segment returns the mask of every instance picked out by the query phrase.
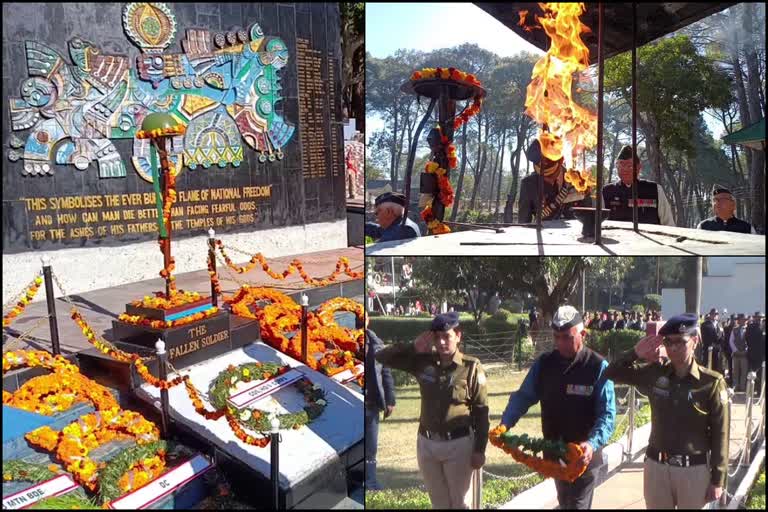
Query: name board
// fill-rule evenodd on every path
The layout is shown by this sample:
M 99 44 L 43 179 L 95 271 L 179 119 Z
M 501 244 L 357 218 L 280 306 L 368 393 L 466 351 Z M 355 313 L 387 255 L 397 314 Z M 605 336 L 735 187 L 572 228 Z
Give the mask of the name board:
M 345 384 L 355 379 L 364 374 L 364 365 L 361 363 L 355 366 L 356 373 L 351 369 L 349 369 L 334 375 L 332 378 L 340 383 Z
M 24 490 L 3 498 L 2 509 L 22 509 L 28 507 L 44 498 L 61 495 L 71 491 L 78 487 L 69 475 L 65 474 L 35 485 Z
M 291 384 L 297 381 L 303 377 L 303 373 L 295 369 L 291 369 L 282 375 L 260 382 L 254 384 L 245 389 L 229 397 L 229 402 L 235 407 L 239 409 L 247 406 L 258 400 L 262 399 Z
M 108 508 L 128 510 L 144 509 L 156 503 L 180 488 L 190 481 L 208 471 L 214 465 L 201 455 L 197 456 L 165 473 L 142 487 L 111 502 Z
M 225 322 L 208 322 L 193 326 L 183 330 L 179 333 L 174 333 L 174 336 L 170 336 L 166 343 L 174 343 L 168 350 L 169 358 L 171 361 L 183 356 L 217 344 L 221 344 L 228 345 L 230 338 L 228 320 Z

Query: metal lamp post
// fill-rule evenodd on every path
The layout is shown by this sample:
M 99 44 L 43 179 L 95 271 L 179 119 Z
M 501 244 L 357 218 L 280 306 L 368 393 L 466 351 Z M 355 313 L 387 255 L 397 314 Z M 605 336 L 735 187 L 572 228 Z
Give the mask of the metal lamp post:
M 151 160 L 153 183 L 157 201 L 159 234 L 164 260 L 164 268 L 168 269 L 172 262 L 170 242 L 171 238 L 171 225 L 169 221 L 166 225 L 163 215 L 163 205 L 169 200 L 168 196 L 172 178 L 172 166 L 168 156 L 167 140 L 177 135 L 185 134 L 186 127 L 175 118 L 167 113 L 158 112 L 147 115 L 142 122 L 141 130 L 135 136 L 140 139 L 149 139 L 155 147 L 160 158 L 160 166 L 158 170 L 153 154 Z M 171 279 L 170 272 L 165 276 L 166 284 L 166 298 L 170 298 L 171 290 Z
M 405 210 L 403 218 L 403 226 L 406 222 L 410 200 L 410 187 L 415 154 L 424 125 L 430 117 L 436 105 L 438 110 L 438 123 L 444 136 L 448 139 L 448 144 L 452 143 L 454 136 L 454 121 L 456 117 L 456 101 L 467 100 L 478 97 L 482 98 L 486 96 L 486 91 L 478 85 L 460 82 L 451 79 L 433 78 L 414 81 L 410 80 L 401 86 L 401 91 L 407 93 L 430 98 L 430 102 L 426 112 L 417 127 L 409 153 L 406 170 L 405 192 L 406 200 Z M 445 214 L 445 207 L 439 199 L 437 177 L 431 174 L 422 173 L 420 184 L 420 193 L 432 195 L 432 211 L 436 219 L 442 222 Z M 447 148 L 443 147 L 439 138 L 430 132 L 428 141 L 435 157 L 436 162 L 449 173 L 450 169 L 448 162 Z

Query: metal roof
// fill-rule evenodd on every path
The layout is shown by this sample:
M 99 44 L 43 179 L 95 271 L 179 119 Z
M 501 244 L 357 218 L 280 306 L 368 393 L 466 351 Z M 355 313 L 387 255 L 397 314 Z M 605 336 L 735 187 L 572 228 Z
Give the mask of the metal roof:
M 763 150 L 765 149 L 765 118 L 763 118 L 751 125 L 733 133 L 723 138 L 723 142 L 727 144 L 738 144 L 749 147 L 754 149 Z
M 736 2 L 722 3 L 637 3 L 637 43 L 638 47 L 736 4 Z M 544 51 L 548 50 L 549 40 L 543 29 L 535 21 L 534 15 L 542 16 L 543 12 L 537 3 L 474 3 L 527 41 Z M 604 45 L 605 59 L 632 49 L 633 12 L 632 3 L 616 3 L 606 2 L 604 9 Z M 582 22 L 593 31 L 581 35 L 590 52 L 590 65 L 597 62 L 598 3 L 586 3 L 586 11 L 581 17 Z M 526 18 L 526 27 L 538 27 L 528 31 L 518 25 L 521 11 L 528 11 Z

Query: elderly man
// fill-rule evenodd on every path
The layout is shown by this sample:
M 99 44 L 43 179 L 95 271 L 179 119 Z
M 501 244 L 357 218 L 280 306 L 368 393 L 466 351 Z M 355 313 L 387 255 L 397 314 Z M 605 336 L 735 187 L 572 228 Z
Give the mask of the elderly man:
M 541 417 L 542 431 L 545 439 L 578 443 L 582 451 L 583 462 L 587 464 L 587 470 L 572 483 L 559 480 L 555 481 L 560 509 L 590 509 L 598 469 L 602 464 L 602 448 L 608 441 L 614 429 L 615 411 L 614 388 L 612 382 L 606 379 L 604 372 L 608 365 L 605 359 L 585 346 L 583 340 L 586 333 L 581 315 L 572 306 L 566 305 L 559 308 L 553 318 L 552 325 L 555 349 L 542 355 L 536 359 L 518 391 L 511 394 L 501 422 L 509 431 L 533 404 L 541 401 Z
M 384 242 L 420 237 L 420 231 L 418 225 L 407 217 L 404 226 L 402 222 L 406 200 L 403 194 L 391 192 L 386 192 L 377 197 L 375 201 L 375 214 L 378 223 L 365 223 L 365 235 L 371 237 L 378 242 Z
M 697 364 L 693 354 L 699 341 L 698 317 L 694 314 L 684 314 L 670 318 L 659 331 L 658 335 L 645 337 L 608 367 L 605 373 L 608 378 L 620 383 L 633 385 L 649 396 L 651 411 L 651 431 L 644 463 L 644 496 L 647 509 L 702 509 L 706 503 L 720 498 L 724 488 L 728 465 L 729 420 L 728 405 L 728 393 L 722 375 Z
M 378 352 L 375 357 L 381 364 L 413 374 L 419 383 L 421 402 L 417 444 L 417 461 L 434 509 L 471 509 L 473 471 L 484 466 L 489 427 L 485 373 L 479 360 L 461 353 L 458 348 L 461 337 L 458 313 L 450 312 L 438 315 L 434 318 L 430 330 L 419 335 L 413 343 L 391 345 Z
M 634 178 L 637 182 L 638 222 L 650 224 L 676 226 L 669 203 L 660 185 L 651 181 L 637 179 L 640 171 L 640 160 L 634 153 L 632 147 L 627 145 L 623 147 L 617 159 L 617 165 L 619 181 L 604 186 L 602 191 L 605 207 L 610 209 L 609 220 L 633 222 L 633 205 L 632 182 Z
M 735 217 L 736 203 L 734 196 L 729 190 L 719 185 L 714 185 L 712 192 L 712 201 L 714 216 L 704 220 L 698 224 L 697 229 L 717 231 L 725 231 L 756 234 L 756 232 L 751 224 Z

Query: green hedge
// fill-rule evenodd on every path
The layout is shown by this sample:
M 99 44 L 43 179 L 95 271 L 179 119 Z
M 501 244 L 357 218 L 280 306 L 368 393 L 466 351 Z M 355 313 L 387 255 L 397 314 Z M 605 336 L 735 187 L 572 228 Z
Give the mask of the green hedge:
M 589 330 L 585 344 L 593 350 L 606 357 L 610 357 L 614 358 L 626 351 L 632 349 L 637 342 L 646 335 L 644 331 L 628 330 L 615 330 L 605 331 Z
M 432 315 L 424 317 L 405 317 L 381 316 L 371 317 L 369 326 L 385 343 L 396 342 L 411 342 L 423 332 L 429 330 L 432 320 Z M 504 309 L 499 309 L 494 315 L 481 318 L 479 330 L 475 325 L 472 315 L 465 313 L 460 313 L 460 319 L 464 337 L 482 334 L 491 334 L 499 332 L 517 331 L 518 325 L 518 320 L 527 318 L 527 314 L 512 313 Z
M 754 509 L 765 510 L 766 504 L 766 481 L 765 468 L 763 464 L 763 469 L 757 481 L 750 492 L 746 505 L 746 509 Z

